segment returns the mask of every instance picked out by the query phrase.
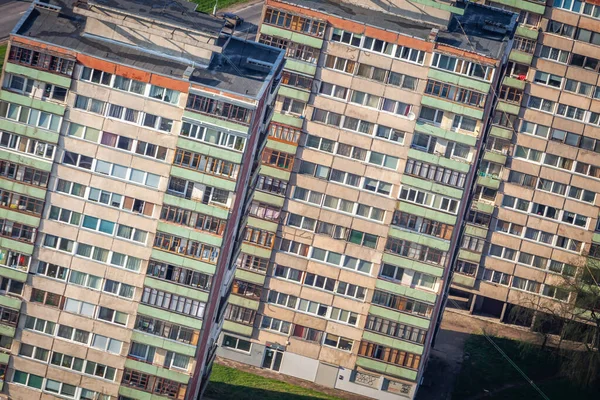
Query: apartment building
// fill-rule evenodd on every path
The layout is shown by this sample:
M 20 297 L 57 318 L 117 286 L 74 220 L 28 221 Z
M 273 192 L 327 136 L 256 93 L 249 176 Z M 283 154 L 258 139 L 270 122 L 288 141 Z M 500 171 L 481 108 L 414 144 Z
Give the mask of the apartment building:
M 256 41 L 285 50 L 286 62 L 266 145 L 262 152 L 256 185 L 252 188 L 249 212 L 218 352 L 218 356 L 376 399 L 413 398 L 421 379 L 436 328 L 462 220 L 465 215 L 488 117 L 516 27 L 516 14 L 474 4 L 458 4 L 393 1 L 382 10 L 378 2 L 322 2 L 314 0 L 266 0 Z
M 473 214 L 467 221 L 452 282 L 453 294 L 462 298 L 471 313 L 495 317 L 503 322 L 544 330 L 549 333 L 560 334 L 565 321 L 552 321 L 540 309 L 550 309 L 558 304 L 575 300 L 564 288 L 564 280 L 576 275 L 578 267 L 584 265 L 585 255 L 599 256 L 598 200 L 600 155 L 597 141 L 600 136 L 600 84 L 597 77 L 600 61 L 600 7 L 593 2 L 573 2 L 557 0 L 553 2 L 517 1 L 511 8 L 501 2 L 489 1 L 489 5 L 518 13 L 519 17 L 514 46 L 502 82 L 496 113 L 493 117 L 491 130 L 472 205 Z M 543 327 L 534 326 L 534 317 L 544 321 Z
M 151 399 L 196 399 L 206 386 L 223 320 L 227 296 L 234 272 L 232 258 L 237 253 L 247 189 L 259 149 L 263 148 L 284 62 L 283 51 L 257 43 L 232 38 L 224 29 L 222 20 L 196 12 L 194 3 L 144 0 L 76 1 L 34 2 L 12 32 L 2 74 L 0 97 L 0 188 L 1 194 L 0 285 L 0 372 L 3 397 L 25 400 L 59 398 L 116 400 Z

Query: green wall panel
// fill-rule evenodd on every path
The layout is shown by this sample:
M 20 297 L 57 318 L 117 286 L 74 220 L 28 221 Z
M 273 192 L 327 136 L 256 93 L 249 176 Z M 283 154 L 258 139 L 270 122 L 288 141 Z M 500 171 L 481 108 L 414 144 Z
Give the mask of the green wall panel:
M 204 122 L 211 125 L 242 133 L 248 134 L 249 130 L 248 126 L 222 119 L 214 117 L 207 115 L 201 114 L 186 110 L 183 115 L 186 118 L 201 122 Z
M 417 121 L 415 127 L 415 131 L 427 134 L 448 140 L 457 142 L 471 146 L 475 146 L 477 141 L 477 137 L 475 136 L 465 134 L 444 129 L 421 121 Z
M 72 80 L 68 77 L 39 70 L 20 65 L 14 64 L 9 62 L 5 66 L 5 71 L 12 73 L 29 77 L 38 80 L 50 83 L 67 88 L 69 88 Z
M 202 326 L 202 321 L 194 318 L 173 313 L 165 310 L 159 309 L 142 304 L 139 304 L 138 308 L 137 313 L 177 324 L 182 325 L 199 330 Z
M 54 114 L 61 116 L 65 113 L 65 106 L 54 103 L 49 101 L 45 101 L 14 93 L 7 91 L 0 91 L 0 99 L 8 102 L 21 105 L 26 107 L 30 107 L 36 109 Z
M 189 375 L 164 368 L 154 365 L 130 359 L 125 360 L 125 367 L 133 369 L 153 375 L 169 379 L 180 383 L 187 384 L 190 378 Z
M 21 282 L 25 282 L 27 279 L 27 273 L 14 269 L 7 267 L 0 267 L 0 276 L 4 277 Z
M 452 284 L 455 284 L 470 288 L 474 287 L 475 283 L 475 278 L 455 273 L 452 277 Z
M 499 153 L 492 151 L 486 150 L 483 158 L 484 160 L 493 162 L 501 165 L 505 165 L 507 160 L 507 156 L 504 154 Z
M 302 101 L 303 102 L 308 102 L 310 96 L 310 92 L 305 91 L 295 88 L 281 85 L 277 94 L 287 97 Z
M 163 200 L 164 204 L 172 205 L 215 217 L 223 219 L 228 219 L 229 215 L 229 210 L 224 208 L 214 206 L 201 203 L 200 201 L 196 201 L 182 198 L 174 195 L 165 194 Z
M 33 252 L 34 247 L 33 244 L 25 243 L 3 237 L 0 237 L 0 248 L 9 249 L 15 250 L 15 251 L 26 254 L 31 255 Z
M 46 190 L 42 188 L 28 185 L 21 183 L 5 179 L 0 179 L 0 188 L 5 190 L 22 194 L 39 199 L 45 200 Z
M 31 226 L 37 227 L 40 223 L 40 218 L 26 213 L 17 211 L 17 209 L 12 209 L 0 208 L 0 219 L 6 219 L 24 224 Z
M 515 8 L 523 10 L 530 11 L 537 14 L 544 14 L 545 10 L 545 3 L 539 4 L 541 3 L 534 3 L 523 0 L 491 0 L 497 3 L 506 5 Z
M 163 261 L 170 264 L 184 267 L 189 268 L 194 270 L 212 275 L 214 274 L 216 269 L 215 265 L 196 260 L 159 250 L 153 248 L 151 257 L 156 260 Z
M 533 58 L 533 54 L 527 53 L 514 49 L 509 53 L 509 60 L 517 62 L 523 64 L 527 65 L 531 65 Z
M 491 86 L 490 83 L 481 81 L 449 72 L 444 71 L 430 68 L 428 72 L 428 77 L 440 81 L 449 83 L 466 88 L 472 89 L 488 94 Z
M 397 209 L 409 213 L 431 219 L 448 224 L 455 225 L 457 220 L 456 216 L 445 213 L 427 208 L 416 204 L 408 203 L 400 200 L 397 204 Z
M 502 84 L 511 87 L 519 89 L 524 90 L 526 83 L 526 81 L 515 78 L 509 76 L 505 76 L 503 79 Z
M 209 145 L 202 142 L 191 139 L 181 136 L 179 136 L 177 143 L 178 147 L 191 151 L 207 155 L 217 158 L 229 161 L 240 164 L 242 160 L 242 153 L 237 152 Z
M 293 155 L 295 154 L 297 150 L 297 146 L 292 144 L 284 143 L 279 141 L 273 140 L 269 138 L 266 143 L 266 147 L 272 149 L 289 153 Z
M 231 321 L 230 321 L 225 320 L 223 324 L 223 330 L 226 331 L 236 333 L 247 337 L 251 337 L 253 332 L 253 328 L 252 326 L 248 326 Z
M 247 221 L 247 225 L 265 230 L 272 232 L 276 232 L 278 228 L 278 224 L 273 222 L 264 220 L 254 217 L 248 217 Z
M 33 157 L 28 156 L 14 153 L 1 149 L 0 150 L 0 159 L 28 166 L 44 171 L 51 171 L 52 165 L 52 161 L 47 161 Z
M 272 194 L 256 190 L 254 193 L 253 198 L 254 200 L 281 207 L 283 206 L 285 199 L 284 197 L 279 196 Z
M 312 47 L 320 49 L 323 43 L 323 40 L 297 32 L 265 24 L 261 24 L 260 32 L 268 35 L 277 36 L 283 38 L 288 39 L 296 43 L 304 44 Z
M 449 241 L 444 240 L 437 238 L 432 237 L 422 234 L 398 228 L 397 228 L 392 225 L 389 232 L 388 236 L 407 240 L 416 243 L 424 245 L 444 251 L 448 251 L 449 247 Z
M 272 121 L 275 122 L 299 128 L 302 128 L 304 121 L 303 119 L 290 115 L 286 115 L 275 112 L 272 117 Z
M 271 252 L 273 252 L 269 249 L 262 248 L 246 243 L 242 243 L 241 247 L 241 251 L 247 254 L 249 254 L 264 258 L 270 258 Z
M 423 263 L 418 261 L 412 260 L 394 255 L 389 253 L 384 253 L 381 261 L 391 264 L 405 268 L 414 270 L 420 272 L 426 273 L 440 278 L 443 274 L 443 266 L 439 265 L 434 265 Z
M 285 69 L 288 70 L 299 72 L 306 75 L 314 76 L 316 73 L 316 64 L 305 62 L 298 60 L 286 59 L 285 65 Z
M 11 132 L 16 134 L 33 138 L 41 140 L 50 143 L 58 143 L 59 134 L 57 133 L 48 131 L 43 129 L 22 124 L 8 119 L 0 118 L 0 130 Z
M 21 302 L 21 300 L 2 295 L 0 295 L 0 306 L 11 308 L 16 310 L 20 310 Z
M 176 166 L 172 166 L 171 175 L 177 177 L 195 182 L 206 185 L 211 186 L 230 191 L 235 191 L 236 185 L 236 181 L 228 180 L 221 178 L 213 176 L 193 170 L 183 168 Z
M 483 118 L 483 110 L 478 108 L 469 107 L 451 102 L 447 100 L 431 97 L 424 95 L 422 98 L 421 104 L 453 113 L 458 114 L 464 115 L 480 120 Z
M 531 28 L 521 24 L 520 23 L 517 27 L 516 32 L 516 36 L 520 36 L 526 38 L 534 40 L 537 40 L 539 33 L 538 29 Z
M 518 115 L 520 111 L 520 104 L 513 104 L 502 101 L 499 101 L 496 106 L 496 110 L 504 112 L 515 115 Z
M 292 172 L 288 171 L 279 169 L 266 165 L 262 164 L 264 165 L 261 165 L 259 170 L 259 174 L 264 175 L 265 175 L 276 178 L 282 180 L 289 181 Z
M 1 335 L 13 338 L 15 336 L 16 330 L 15 332 L 15 327 L 13 327 L 3 324 L 0 323 L 0 335 Z
M 163 338 L 156 336 L 151 335 L 140 332 L 134 330 L 131 336 L 131 340 L 137 342 L 164 349 L 189 356 L 194 358 L 196 351 L 196 346 L 188 345 Z
M 461 200 L 463 196 L 463 191 L 460 189 L 448 187 L 432 181 L 418 178 L 408 175 L 404 175 L 401 182 L 403 184 L 418 188 L 435 193 L 450 197 Z
M 235 275 L 235 277 L 241 280 L 253 283 L 260 285 L 264 285 L 265 279 L 265 275 L 242 269 L 238 268 L 236 268 Z
M 436 294 L 432 292 L 427 292 L 398 284 L 384 280 L 378 279 L 376 282 L 376 288 L 384 291 L 411 298 L 431 303 L 435 302 L 437 298 Z
M 477 179 L 477 184 L 480 185 L 495 189 L 498 189 L 500 184 L 500 180 L 496 178 L 489 176 L 478 176 Z
M 382 373 L 391 375 L 415 381 L 417 377 L 417 372 L 415 371 L 385 363 L 365 358 L 359 356 L 356 361 L 356 365 L 360 366 L 367 369 L 377 371 Z
M 457 257 L 464 260 L 469 261 L 476 263 L 479 263 L 481 259 L 481 253 L 477 253 L 469 251 L 465 249 L 460 249 L 458 254 Z
M 513 131 L 509 129 L 498 126 L 493 126 L 490 130 L 490 135 L 493 136 L 506 139 L 511 140 L 513 135 Z
M 415 149 L 409 149 L 408 153 L 408 157 L 414 159 L 436 165 L 455 170 L 464 173 L 468 173 L 471 167 L 471 164 L 439 156 Z
M 259 306 L 259 301 L 248 298 L 243 297 L 235 294 L 231 294 L 229 297 L 228 302 L 231 304 L 235 305 L 254 310 L 258 310 Z
M 185 238 L 198 241 L 215 246 L 221 247 L 222 243 L 222 237 L 199 230 L 197 230 L 185 226 L 177 225 L 160 221 L 157 226 L 157 231 L 169 233 Z

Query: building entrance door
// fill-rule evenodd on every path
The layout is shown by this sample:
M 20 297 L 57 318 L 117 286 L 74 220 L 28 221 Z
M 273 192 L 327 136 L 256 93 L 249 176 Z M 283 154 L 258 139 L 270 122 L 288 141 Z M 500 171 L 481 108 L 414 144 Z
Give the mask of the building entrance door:
M 281 364 L 283 356 L 283 351 L 276 350 L 269 348 L 265 348 L 265 354 L 263 359 L 262 368 L 270 369 L 274 371 L 279 371 Z

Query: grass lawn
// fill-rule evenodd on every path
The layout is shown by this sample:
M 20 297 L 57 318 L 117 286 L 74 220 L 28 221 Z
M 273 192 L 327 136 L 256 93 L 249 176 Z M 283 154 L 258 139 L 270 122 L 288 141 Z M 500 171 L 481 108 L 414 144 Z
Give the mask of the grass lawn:
M 340 400 L 339 398 L 330 396 L 316 391 L 276 380 L 263 377 L 224 366 L 214 363 L 210 382 L 205 392 L 206 397 L 216 400 L 239 400 L 244 399 L 277 400 L 308 400 L 312 399 L 335 400 Z
M 7 43 L 0 45 L 0 69 L 1 71 L 5 58 L 5 56 L 7 48 Z
M 502 400 L 506 399 L 517 400 L 536 400 L 542 398 L 491 344 L 481 335 L 472 335 L 466 340 L 464 350 L 465 358 L 453 392 L 452 400 L 462 400 L 482 393 L 486 390 L 490 392 L 498 391 L 485 399 Z M 523 346 L 520 342 L 501 338 L 493 338 L 494 341 L 551 399 L 570 399 L 585 400 L 595 398 L 590 393 L 574 387 L 565 379 L 554 378 L 560 371 L 560 360 L 552 354 L 532 345 Z M 509 385 L 522 385 L 517 387 L 506 387 Z
M 215 5 L 215 0 L 191 0 L 199 5 L 198 6 L 197 10 L 203 12 L 212 13 Z M 236 4 L 246 2 L 250 0 L 218 0 L 217 11 L 220 11 L 225 8 Z

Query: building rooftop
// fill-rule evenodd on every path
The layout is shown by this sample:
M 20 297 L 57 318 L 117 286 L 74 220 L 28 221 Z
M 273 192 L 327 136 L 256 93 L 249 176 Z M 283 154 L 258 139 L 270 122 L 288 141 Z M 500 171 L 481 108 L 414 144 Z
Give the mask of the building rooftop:
M 448 19 L 436 18 L 424 12 L 418 13 L 385 4 L 387 11 L 371 9 L 344 2 L 340 0 L 279 0 L 282 2 L 305 8 L 313 9 L 326 14 L 363 23 L 375 27 L 427 40 L 433 27 L 439 29 L 437 41 L 448 45 L 494 58 L 499 58 L 509 39 L 510 33 L 515 26 L 516 14 L 477 4 L 460 1 L 453 6 L 464 11 L 464 15 L 454 14 Z M 497 29 L 493 31 L 486 28 L 488 19 Z M 502 32 L 501 26 L 510 26 L 507 32 Z
M 269 73 L 278 59 L 283 59 L 282 50 L 255 43 L 233 38 L 228 40 L 229 36 L 220 36 L 214 43 L 222 48 L 222 56 L 215 52 L 210 60 L 177 52 L 159 51 L 147 48 L 147 43 L 141 41 L 135 46 L 96 36 L 84 34 L 86 17 L 74 13 L 72 9 L 73 0 L 52 0 L 52 4 L 62 8 L 60 12 L 40 7 L 33 7 L 12 33 L 109 61 L 183 80 L 189 66 L 194 69 L 189 81 L 252 97 L 258 95 Z M 143 0 L 106 0 L 115 3 L 137 3 Z M 258 68 L 248 63 L 248 59 L 262 61 Z M 205 14 L 199 14 L 201 22 L 205 20 Z
M 87 3 L 92 7 L 112 9 L 144 18 L 154 20 L 203 32 L 215 36 L 219 35 L 225 23 L 223 19 L 214 17 L 208 14 L 196 12 L 197 4 L 191 2 L 186 0 L 88 0 Z
M 466 3 L 464 6 L 464 15 L 453 14 L 446 31 L 440 31 L 438 35 L 437 42 L 480 54 L 496 59 L 500 59 L 504 50 L 510 39 L 512 32 L 516 27 L 517 14 L 475 3 Z
M 279 0 L 281 1 L 296 6 L 318 11 L 327 14 L 395 32 L 400 32 L 407 35 L 426 40 L 430 33 L 432 28 L 439 28 L 440 24 L 445 25 L 447 21 L 436 18 L 423 13 L 414 13 L 404 10 L 399 10 L 406 18 L 394 14 L 358 6 L 350 3 L 343 3 L 339 0 Z

